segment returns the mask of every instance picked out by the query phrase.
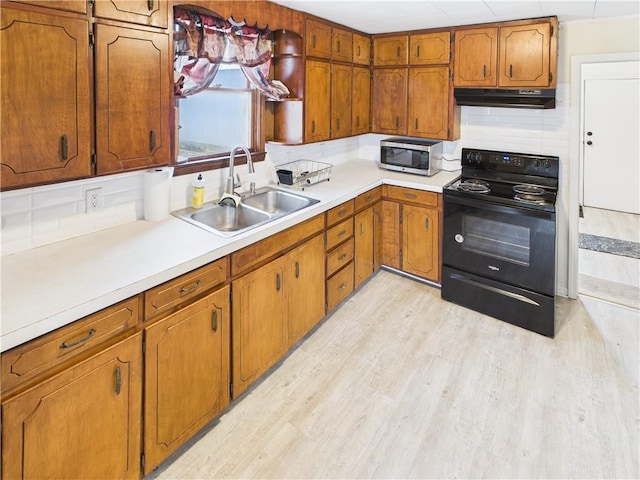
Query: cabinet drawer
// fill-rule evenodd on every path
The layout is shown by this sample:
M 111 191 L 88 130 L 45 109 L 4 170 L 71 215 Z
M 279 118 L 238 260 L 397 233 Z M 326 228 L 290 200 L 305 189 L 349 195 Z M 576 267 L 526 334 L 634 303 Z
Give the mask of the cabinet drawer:
M 135 326 L 139 321 L 141 315 L 140 306 L 140 297 L 133 298 L 107 308 L 90 316 L 3 353 L 1 357 L 2 379 L 3 394 L 9 390 L 57 366 L 98 345 L 102 344 Z
M 326 251 L 330 250 L 337 245 L 353 236 L 353 220 L 354 219 L 350 218 L 327 230 L 326 235 Z
M 225 257 L 206 266 L 193 271 L 149 290 L 145 294 L 145 321 L 164 313 L 168 312 L 186 302 L 208 291 L 212 288 L 225 282 L 227 278 L 228 266 L 228 258 Z
M 333 309 L 353 291 L 354 271 L 353 262 L 327 281 L 327 313 Z
M 353 238 L 346 243 L 338 247 L 327 255 L 327 277 L 329 277 L 353 259 L 354 253 L 354 241 Z
M 278 256 L 294 246 L 324 230 L 324 222 L 323 213 L 316 216 L 300 224 L 279 233 L 270 236 L 261 241 L 240 250 L 232 254 L 231 258 L 232 270 L 232 275 L 235 277 L 245 272 Z
M 354 201 L 350 200 L 330 210 L 326 213 L 327 223 L 327 227 L 330 227 L 343 220 L 347 217 L 353 215 L 354 209 Z
M 400 201 L 407 203 L 414 203 L 420 205 L 438 207 L 439 205 L 439 193 L 388 185 L 385 185 L 384 197 L 387 198 Z
M 380 200 L 382 196 L 381 186 L 376 188 L 357 196 L 355 199 L 355 211 L 357 212 Z

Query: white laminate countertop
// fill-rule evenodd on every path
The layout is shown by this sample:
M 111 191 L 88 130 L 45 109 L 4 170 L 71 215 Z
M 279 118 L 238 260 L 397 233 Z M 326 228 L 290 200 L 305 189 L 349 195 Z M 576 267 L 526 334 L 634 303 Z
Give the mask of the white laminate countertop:
M 0 351 L 5 351 L 188 272 L 336 206 L 382 183 L 438 192 L 442 192 L 442 187 L 456 179 L 460 171 L 442 171 L 430 178 L 381 170 L 372 160 L 354 160 L 335 165 L 332 170 L 330 180 L 307 187 L 301 194 L 321 200 L 317 204 L 234 237 L 222 237 L 172 216 L 161 222 L 153 223 L 142 220 L 2 257 L 1 309 Z

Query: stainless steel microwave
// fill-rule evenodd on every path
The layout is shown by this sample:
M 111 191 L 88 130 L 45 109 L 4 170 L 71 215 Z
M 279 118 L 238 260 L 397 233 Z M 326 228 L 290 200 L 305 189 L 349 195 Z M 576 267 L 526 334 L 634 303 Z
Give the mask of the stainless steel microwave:
M 385 169 L 404 172 L 426 176 L 431 176 L 440 171 L 442 163 L 443 147 L 443 143 L 438 141 L 405 137 L 392 137 L 380 141 L 381 153 L 380 166 Z

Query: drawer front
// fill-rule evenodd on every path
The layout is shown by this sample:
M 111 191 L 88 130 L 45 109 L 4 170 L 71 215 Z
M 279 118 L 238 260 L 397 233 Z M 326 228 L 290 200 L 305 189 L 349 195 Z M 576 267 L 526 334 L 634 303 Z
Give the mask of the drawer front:
M 354 252 L 354 242 L 353 238 L 346 243 L 338 247 L 327 255 L 327 277 L 329 277 L 345 265 L 353 260 Z
M 354 201 L 350 200 L 332 209 L 327 212 L 327 227 L 332 226 L 339 222 L 344 220 L 349 216 L 353 215 L 354 211 Z
M 170 311 L 184 303 L 212 289 L 212 288 L 225 282 L 227 278 L 228 268 L 228 258 L 226 257 L 212 263 L 149 290 L 145 294 L 145 321 Z
M 286 250 L 324 230 L 324 218 L 322 213 L 300 224 L 276 234 L 236 252 L 231 255 L 232 272 L 233 278 L 254 268 L 263 263 L 278 256 Z
M 426 191 L 389 185 L 385 185 L 385 191 L 384 196 L 387 198 L 407 203 L 413 203 L 417 205 L 439 207 L 439 194 L 435 192 Z
M 351 216 L 350 218 L 327 230 L 326 235 L 326 250 L 329 251 L 337 245 L 352 237 L 353 235 L 353 219 Z
M 353 291 L 354 271 L 353 261 L 350 264 L 333 277 L 327 281 L 327 312 L 332 310 Z
M 35 377 L 61 364 L 98 345 L 103 344 L 137 325 L 141 316 L 141 297 L 134 297 L 128 300 L 107 308 L 90 316 L 3 353 L 1 357 L 3 395 L 11 388 L 18 386 Z
M 381 187 L 377 187 L 373 189 L 356 197 L 355 202 L 355 211 L 357 212 L 377 202 L 381 199 L 382 195 L 382 191 Z

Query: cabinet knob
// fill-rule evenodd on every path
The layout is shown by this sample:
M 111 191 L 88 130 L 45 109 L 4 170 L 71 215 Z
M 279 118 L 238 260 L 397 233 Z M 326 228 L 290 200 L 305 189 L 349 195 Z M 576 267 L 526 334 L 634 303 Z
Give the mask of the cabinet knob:
M 586 144 L 590 146 L 594 143 L 593 142 L 589 140 L 590 141 L 585 142 L 588 143 Z
M 147 2 L 149 12 L 150 11 L 152 11 L 154 7 L 154 0 L 148 0 Z

